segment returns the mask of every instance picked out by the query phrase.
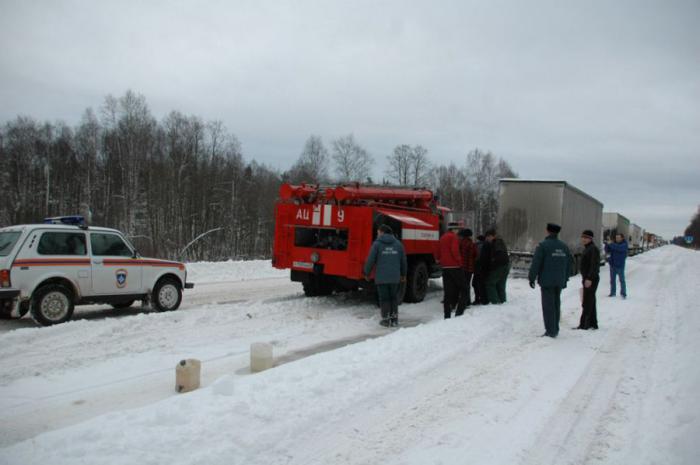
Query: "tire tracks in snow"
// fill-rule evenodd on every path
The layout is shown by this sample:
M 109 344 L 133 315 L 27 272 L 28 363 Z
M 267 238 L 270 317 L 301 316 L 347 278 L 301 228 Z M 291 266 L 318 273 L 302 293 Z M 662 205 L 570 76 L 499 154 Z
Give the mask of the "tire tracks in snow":
M 603 344 L 582 370 L 581 375 L 545 425 L 529 452 L 524 455 L 523 465 L 608 463 L 609 454 L 621 450 L 630 437 L 619 437 L 616 432 L 620 423 L 631 423 L 631 417 L 639 418 L 638 408 L 628 397 L 641 386 L 648 386 L 648 379 L 637 379 L 645 370 L 655 350 L 655 344 L 650 341 L 646 332 L 652 329 L 657 334 L 660 328 L 654 310 L 658 308 L 659 301 L 667 299 L 667 293 L 655 292 L 653 306 L 648 303 L 638 307 L 640 311 L 628 310 L 622 325 L 614 328 L 607 334 Z M 655 273 L 640 274 L 636 272 L 628 273 L 639 296 L 643 296 L 642 289 L 670 289 L 672 277 L 668 267 L 673 257 L 668 254 L 661 263 L 655 266 Z M 635 305 L 630 299 L 626 304 Z M 601 308 L 606 309 L 604 300 Z
M 525 465 L 593 463 L 606 460 L 611 452 L 621 449 L 629 440 L 622 425 L 639 416 L 636 397 L 649 383 L 645 369 L 655 349 L 655 340 L 645 332 L 659 330 L 655 311 L 659 302 L 668 298 L 659 288 L 669 289 L 671 257 L 667 256 L 649 272 L 647 267 L 641 274 L 634 265 L 629 274 L 644 310 L 636 311 L 634 300 L 601 302 L 604 312 L 620 312 L 609 320 L 610 326 L 595 332 L 562 330 L 562 337 L 554 341 L 532 338 L 526 325 L 515 327 L 515 333 L 491 340 L 486 336 L 480 349 L 468 355 L 455 350 L 452 361 L 432 366 L 398 386 L 391 398 L 367 399 L 329 424 L 305 430 L 301 444 L 282 446 L 258 463 L 311 464 L 333 463 L 348 464 L 397 463 L 404 464 L 442 463 L 434 458 L 441 457 L 445 463 L 521 463 Z M 567 308 L 574 302 L 579 306 L 578 293 L 570 289 L 564 303 Z M 653 304 L 646 299 L 642 289 L 654 289 Z M 530 372 L 524 372 L 521 367 L 530 365 L 536 361 Z M 280 452 L 285 450 L 304 451 L 297 455 Z M 432 457 L 430 450 L 440 449 L 440 453 Z
M 436 364 L 426 367 L 418 376 L 412 376 L 404 386 L 395 386 L 396 392 L 388 398 L 377 399 L 369 397 L 332 423 L 308 430 L 300 447 L 298 443 L 293 449 L 306 451 L 298 456 L 284 455 L 280 460 L 278 451 L 274 451 L 271 457 L 262 457 L 258 463 L 283 464 L 372 464 L 389 462 L 410 445 L 426 440 L 426 431 L 433 429 L 433 425 L 448 421 L 463 415 L 478 417 L 482 414 L 470 407 L 470 398 L 499 398 L 506 402 L 512 402 L 513 398 L 508 389 L 498 389 L 495 380 L 505 377 L 534 350 L 548 342 L 535 337 L 528 333 L 520 333 L 517 339 L 506 340 L 480 348 L 467 356 L 458 347 L 452 353 L 436 357 Z M 497 337 L 495 332 L 484 335 L 486 340 Z M 519 380 L 514 378 L 513 383 L 519 384 Z M 458 374 L 469 373 L 467 377 Z

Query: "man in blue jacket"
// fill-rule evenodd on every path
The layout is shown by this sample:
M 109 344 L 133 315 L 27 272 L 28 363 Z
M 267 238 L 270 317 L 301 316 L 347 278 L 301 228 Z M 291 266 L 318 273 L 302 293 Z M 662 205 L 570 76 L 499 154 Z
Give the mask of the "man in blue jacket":
M 387 225 L 379 225 L 377 232 L 377 238 L 371 248 L 363 269 L 366 280 L 375 267 L 375 275 L 374 280 L 380 304 L 382 318 L 380 322 L 381 326 L 398 326 L 398 301 L 401 282 L 405 282 L 407 270 L 407 259 L 402 243 L 394 237 L 391 227 Z
M 561 229 L 559 225 L 549 223 L 546 228 L 548 236 L 538 245 L 533 258 L 529 272 L 530 287 L 535 288 L 535 281 L 540 284 L 543 316 L 545 328 L 544 336 L 556 338 L 559 332 L 560 310 L 560 298 L 562 289 L 566 287 L 569 277 L 572 273 L 573 258 L 566 244 L 557 238 Z
M 605 252 L 609 255 L 608 259 L 610 270 L 610 297 L 614 297 L 616 294 L 616 276 L 619 276 L 621 291 L 621 295 L 624 300 L 627 296 L 626 282 L 624 274 L 625 268 L 625 264 L 628 253 L 628 245 L 623 235 L 621 234 L 616 234 L 614 243 L 606 243 L 605 248 Z

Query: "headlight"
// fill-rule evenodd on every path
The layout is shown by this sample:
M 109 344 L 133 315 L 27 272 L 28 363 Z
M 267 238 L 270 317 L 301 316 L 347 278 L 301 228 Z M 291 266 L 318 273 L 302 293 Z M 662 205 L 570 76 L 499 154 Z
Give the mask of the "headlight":
M 320 257 L 319 253 L 315 252 L 314 251 L 311 255 L 311 260 L 313 263 L 317 263 L 320 259 Z

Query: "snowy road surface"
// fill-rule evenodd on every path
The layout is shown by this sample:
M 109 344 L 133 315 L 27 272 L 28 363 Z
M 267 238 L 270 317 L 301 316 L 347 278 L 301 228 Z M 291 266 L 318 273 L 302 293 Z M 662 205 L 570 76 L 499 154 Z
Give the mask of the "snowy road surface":
M 471 316 L 441 321 L 440 294 L 432 291 L 423 304 L 401 306 L 401 319 L 412 326 L 393 331 L 378 327 L 375 307 L 360 295 L 308 299 L 287 279 L 252 274 L 256 279 L 241 281 L 217 270 L 216 275 L 230 282 L 198 286 L 180 311 L 166 314 L 140 313 L 119 318 L 87 318 L 50 328 L 2 328 L 0 352 L 0 464 L 64 463 L 229 464 L 584 464 L 696 464 L 700 455 L 700 370 L 695 359 L 700 352 L 700 253 L 669 246 L 632 258 L 628 265 L 629 300 L 607 298 L 606 267 L 598 293 L 600 331 L 571 331 L 579 320 L 579 283 L 575 277 L 563 296 L 562 332 L 557 340 L 536 337 L 543 332 L 538 293 L 529 289 L 525 280 L 509 280 L 509 302 L 503 306 L 475 307 Z M 184 356 L 203 359 L 203 389 L 184 395 L 174 394 L 174 364 Z M 252 341 L 270 341 L 283 362 L 271 370 L 254 375 L 247 373 L 248 346 Z

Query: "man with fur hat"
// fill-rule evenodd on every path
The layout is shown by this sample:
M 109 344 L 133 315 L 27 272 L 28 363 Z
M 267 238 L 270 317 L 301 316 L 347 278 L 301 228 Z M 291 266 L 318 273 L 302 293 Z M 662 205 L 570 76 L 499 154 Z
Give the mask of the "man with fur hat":
M 600 256 L 600 252 L 593 241 L 594 235 L 592 230 L 586 230 L 582 232 L 581 241 L 585 248 L 581 258 L 580 266 L 580 270 L 583 282 L 583 292 L 582 311 L 579 326 L 574 329 L 598 329 L 596 302 L 596 298 L 595 294 L 599 283 Z
M 542 308 L 545 330 L 544 336 L 555 338 L 559 334 L 560 308 L 560 298 L 562 289 L 566 287 L 568 279 L 572 272 L 573 258 L 566 244 L 558 239 L 558 234 L 561 230 L 561 226 L 548 222 L 546 229 L 548 236 L 537 246 L 529 271 L 530 288 L 535 288 L 535 282 L 540 283 Z

